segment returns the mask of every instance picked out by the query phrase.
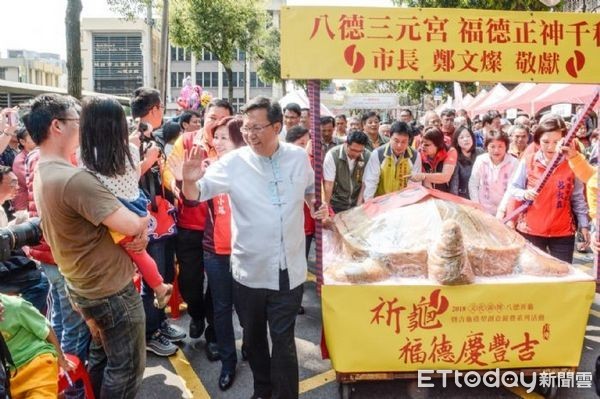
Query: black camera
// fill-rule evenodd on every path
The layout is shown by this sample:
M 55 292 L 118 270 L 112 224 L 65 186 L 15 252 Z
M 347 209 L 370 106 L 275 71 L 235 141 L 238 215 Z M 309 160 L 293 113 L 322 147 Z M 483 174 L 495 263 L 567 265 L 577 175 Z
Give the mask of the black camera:
M 42 237 L 42 231 L 39 218 L 35 217 L 17 225 L 12 225 L 5 228 L 0 228 L 0 261 L 7 261 L 11 256 L 11 251 L 15 250 L 28 245 L 35 245 L 39 243 Z

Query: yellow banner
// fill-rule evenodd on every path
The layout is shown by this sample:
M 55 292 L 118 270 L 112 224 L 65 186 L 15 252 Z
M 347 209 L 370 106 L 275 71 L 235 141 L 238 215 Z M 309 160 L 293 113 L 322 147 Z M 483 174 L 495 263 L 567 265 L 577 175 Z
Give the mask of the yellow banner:
M 456 370 L 545 367 L 578 367 L 588 315 L 595 291 L 595 282 L 566 282 L 562 283 L 497 284 L 458 286 L 348 286 L 326 285 L 322 286 L 323 320 L 327 346 L 335 370 L 339 372 L 373 372 L 414 371 L 419 369 Z
M 283 79 L 409 79 L 413 80 L 594 83 L 599 82 L 600 60 L 598 49 L 600 45 L 600 13 L 586 13 L 512 12 L 508 11 L 460 9 L 374 8 L 334 7 L 283 7 L 281 14 L 281 69 Z

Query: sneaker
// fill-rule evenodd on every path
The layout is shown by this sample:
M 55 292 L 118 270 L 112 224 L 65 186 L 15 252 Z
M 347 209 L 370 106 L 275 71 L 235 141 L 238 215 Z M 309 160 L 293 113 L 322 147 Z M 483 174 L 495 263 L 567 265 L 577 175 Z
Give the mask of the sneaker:
M 172 342 L 178 342 L 182 341 L 187 337 L 186 333 L 173 326 L 165 321 L 162 324 L 159 331 L 165 338 Z
M 152 352 L 158 356 L 167 357 L 173 355 L 178 351 L 178 347 L 161 334 L 160 330 L 153 334 L 150 338 L 146 340 L 146 350 Z

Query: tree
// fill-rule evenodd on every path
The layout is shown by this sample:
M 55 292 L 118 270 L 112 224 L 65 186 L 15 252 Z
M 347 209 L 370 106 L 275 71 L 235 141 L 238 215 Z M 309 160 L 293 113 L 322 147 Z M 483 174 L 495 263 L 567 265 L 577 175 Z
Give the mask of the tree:
M 245 52 L 246 60 L 250 60 L 255 61 L 259 60 L 263 52 L 263 48 L 267 35 L 265 27 L 268 19 L 265 10 L 257 0 L 251 0 L 252 7 L 247 7 L 243 10 L 248 15 L 242 15 L 242 20 L 245 21 L 246 26 L 242 34 L 238 39 L 238 48 Z M 249 76 L 248 69 L 248 63 L 244 61 L 244 75 L 248 80 Z M 247 93 L 244 86 L 244 102 L 248 102 Z
M 597 0 L 573 0 L 564 2 L 562 9 L 563 11 L 574 12 L 597 12 L 600 8 L 600 2 Z
M 262 20 L 261 13 L 265 12 L 261 7 L 259 9 L 257 0 L 173 0 L 173 11 L 170 16 L 170 33 L 175 44 L 191 50 L 199 56 L 203 50 L 211 52 L 224 66 L 227 76 L 229 101 L 233 102 L 233 76 L 232 65 L 236 48 L 250 48 L 252 41 L 261 36 L 260 29 L 264 29 L 264 25 L 253 22 Z
M 547 11 L 550 9 L 538 0 L 391 0 L 397 6 L 419 7 L 430 8 L 458 8 L 481 9 L 508 10 L 517 11 Z M 424 93 L 432 93 L 435 87 L 440 87 L 445 94 L 452 95 L 453 91 L 453 82 L 415 81 L 402 81 L 399 86 L 401 90 L 406 92 L 411 99 L 415 100 L 419 100 Z M 464 93 L 476 91 L 474 83 L 460 82 Z M 559 4 L 555 9 L 559 11 L 561 4 Z
M 68 93 L 77 99 L 81 99 L 82 85 L 82 63 L 81 59 L 80 30 L 80 17 L 82 9 L 82 5 L 81 0 L 68 0 L 67 4 L 65 21 L 66 33 L 67 61 L 67 69 Z
M 264 82 L 269 82 L 273 84 L 277 83 L 282 85 L 282 91 L 285 95 L 286 90 L 285 85 L 285 81 L 281 76 L 280 51 L 280 33 L 278 29 L 272 27 L 267 30 L 263 43 L 262 52 L 257 57 L 258 64 L 257 73 L 260 79 Z
M 157 3 L 157 8 L 162 8 L 162 15 L 160 28 L 161 32 L 159 60 L 159 69 L 156 81 L 156 85 L 163 98 L 163 102 L 166 103 L 166 94 L 168 51 L 168 22 L 169 0 L 163 0 Z M 146 12 L 146 22 L 149 27 L 150 35 L 152 35 L 152 27 L 154 23 L 152 16 L 153 0 L 106 0 L 111 10 L 121 15 L 127 20 L 133 20 L 141 16 Z M 152 52 L 152 45 L 148 51 Z M 149 40 L 152 42 L 152 38 Z
M 391 0 L 395 5 L 400 6 L 438 8 L 459 8 L 482 9 L 524 11 L 549 11 L 549 8 L 543 4 L 538 0 Z M 561 4 L 553 8 L 559 11 Z
M 152 6 L 152 0 L 106 0 L 108 5 L 111 10 L 121 15 L 128 20 L 133 20 L 137 18 L 145 13 L 148 6 Z
M 399 91 L 399 87 L 400 81 L 396 80 L 355 80 L 349 83 L 349 90 L 353 93 L 396 93 Z

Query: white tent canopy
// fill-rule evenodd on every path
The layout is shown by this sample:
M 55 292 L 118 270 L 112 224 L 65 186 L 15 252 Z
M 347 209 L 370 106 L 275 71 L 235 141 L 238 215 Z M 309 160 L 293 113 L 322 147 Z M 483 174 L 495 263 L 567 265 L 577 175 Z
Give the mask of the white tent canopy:
M 502 85 L 503 84 L 497 83 L 492 89 L 486 97 L 478 103 L 474 105 L 467 107 L 471 115 L 479 114 L 487 111 L 487 110 L 492 108 L 492 105 L 497 103 L 501 99 L 507 96 L 511 92 Z
M 308 98 L 304 90 L 294 90 L 296 91 L 289 92 L 278 101 L 281 107 L 284 108 L 287 104 L 292 103 L 298 104 L 302 108 L 310 108 Z M 323 116 L 335 116 L 322 102 L 320 105 L 320 115 Z

